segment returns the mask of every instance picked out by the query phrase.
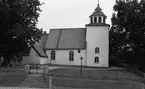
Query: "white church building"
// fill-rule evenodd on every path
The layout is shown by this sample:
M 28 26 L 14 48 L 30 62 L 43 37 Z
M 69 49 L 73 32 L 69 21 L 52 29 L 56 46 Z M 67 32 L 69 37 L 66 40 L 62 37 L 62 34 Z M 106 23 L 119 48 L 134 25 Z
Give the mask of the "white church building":
M 88 24 L 86 24 L 86 28 L 70 28 L 50 29 L 50 33 L 44 36 L 43 35 L 42 42 L 39 43 L 44 43 L 39 48 L 43 49 L 43 53 L 42 50 L 37 50 L 38 49 L 38 45 L 35 49 L 35 46 L 33 47 L 36 51 L 35 54 L 33 50 L 33 58 L 36 58 L 32 61 L 36 60 L 37 64 L 39 59 L 40 63 L 46 64 L 65 65 L 73 65 L 77 66 L 84 65 L 82 66 L 101 67 L 108 67 L 109 65 L 109 33 L 110 25 L 105 23 L 105 21 L 107 17 L 102 11 L 98 3 L 98 5 L 97 7 L 90 17 L 90 23 Z M 40 56 L 39 58 L 35 55 L 39 54 Z M 42 58 L 43 60 L 45 62 L 42 62 Z
M 80 65 L 98 67 L 108 67 L 109 65 L 109 33 L 110 25 L 105 23 L 106 17 L 107 17 L 102 11 L 98 3 L 98 5 L 97 7 L 90 17 L 90 23 L 88 24 L 86 24 L 86 28 L 70 28 L 50 29 L 50 30 L 45 46 L 46 53 L 48 57 L 48 63 L 52 64 L 67 65 Z

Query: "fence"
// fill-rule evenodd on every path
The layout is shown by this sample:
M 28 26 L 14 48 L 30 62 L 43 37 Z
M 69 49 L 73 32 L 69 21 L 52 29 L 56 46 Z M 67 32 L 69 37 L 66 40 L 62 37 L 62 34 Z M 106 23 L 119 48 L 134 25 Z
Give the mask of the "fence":
M 46 65 L 44 64 L 29 64 L 25 65 L 25 77 L 23 78 L 26 78 L 29 74 L 36 73 L 36 74 L 41 73 L 42 75 L 43 71 L 42 68 Z
M 48 89 L 55 89 L 55 86 L 53 86 L 52 79 L 53 74 L 49 73 L 49 67 L 47 66 L 43 66 L 43 79 L 48 87 L 50 88 Z
M 43 73 L 43 67 L 47 65 L 45 64 L 28 64 L 29 66 L 29 74 L 34 73 Z
M 25 78 L 29 75 L 30 71 L 30 65 L 25 65 L 25 73 L 24 78 Z
M 82 74 L 84 75 L 80 76 L 79 70 L 72 71 L 72 70 L 65 72 L 64 71 L 63 68 L 61 71 L 61 68 L 59 72 L 58 70 L 49 70 L 49 69 L 46 65 L 43 69 L 43 78 L 45 82 L 50 89 L 55 89 L 57 87 L 64 87 L 81 88 L 87 88 L 91 89 L 96 88 L 103 89 L 105 86 L 108 89 L 114 89 L 114 87 L 118 87 L 115 89 L 121 89 L 119 85 L 125 86 L 128 88 L 122 88 L 125 89 L 144 89 L 145 87 L 144 83 L 145 79 L 143 73 L 139 71 L 135 70 L 129 70 L 125 69 L 121 70 L 94 70 L 93 72 L 89 71 L 81 71 L 83 72 Z M 60 72 L 62 71 L 63 70 L 63 72 Z M 136 73 L 134 74 L 131 73 Z M 134 75 L 136 74 L 137 74 L 138 75 Z

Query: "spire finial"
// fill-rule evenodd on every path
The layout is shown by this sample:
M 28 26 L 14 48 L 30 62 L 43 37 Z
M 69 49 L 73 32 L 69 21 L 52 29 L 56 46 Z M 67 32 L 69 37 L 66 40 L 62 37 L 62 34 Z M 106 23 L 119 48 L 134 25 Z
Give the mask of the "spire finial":
M 98 5 L 96 9 L 94 10 L 99 11 L 103 10 L 101 9 L 99 4 L 99 0 L 98 1 Z

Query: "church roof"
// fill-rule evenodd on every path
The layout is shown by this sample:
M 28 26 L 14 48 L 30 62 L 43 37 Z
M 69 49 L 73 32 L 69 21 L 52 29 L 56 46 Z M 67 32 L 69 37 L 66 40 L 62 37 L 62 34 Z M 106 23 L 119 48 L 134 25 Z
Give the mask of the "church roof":
M 42 57 L 47 57 L 46 52 L 45 54 L 44 49 L 42 49 L 40 45 L 32 45 L 32 49 L 33 47 L 36 52 L 36 54 L 37 52 L 39 56 Z
M 37 42 L 33 45 L 32 46 L 33 49 L 37 52 L 40 57 L 47 57 L 46 53 L 45 52 L 45 48 L 44 50 L 46 42 L 49 34 L 43 34 L 43 35 L 39 41 L 40 42 Z
M 46 46 L 45 44 L 45 49 L 56 49 L 54 50 L 65 49 L 63 50 L 67 49 L 65 50 L 70 49 L 85 49 L 86 47 L 86 36 L 85 38 L 86 34 L 86 28 L 66 28 L 68 29 L 64 28 L 66 29 L 51 29 L 49 33 L 49 35 L 47 39 Z
M 43 34 L 43 35 L 39 41 L 40 42 L 36 42 L 35 45 L 40 45 L 42 48 L 43 50 L 45 47 L 45 45 L 49 34 Z
M 97 7 L 93 13 L 90 17 L 95 16 L 103 16 L 108 17 L 102 12 L 102 8 L 101 10 L 99 3 Z

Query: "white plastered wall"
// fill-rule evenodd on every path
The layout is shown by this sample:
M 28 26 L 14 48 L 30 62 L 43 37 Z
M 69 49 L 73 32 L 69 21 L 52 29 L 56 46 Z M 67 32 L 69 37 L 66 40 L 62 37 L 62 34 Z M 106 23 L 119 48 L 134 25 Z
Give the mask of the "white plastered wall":
M 108 67 L 109 57 L 109 26 L 87 26 L 87 32 L 86 36 L 87 44 L 86 54 L 87 66 L 91 66 L 102 67 Z M 95 53 L 95 48 L 98 47 L 100 48 L 100 53 L 98 54 Z M 99 58 L 99 63 L 95 63 L 94 60 L 95 56 L 96 57 L 98 56 Z
M 29 55 L 30 56 L 23 56 L 22 63 L 25 64 L 47 64 L 47 57 L 40 57 L 37 55 L 36 57 L 36 52 L 32 47 Z
M 86 65 L 85 50 L 81 50 L 80 54 L 79 52 L 78 54 L 78 50 L 55 50 L 55 60 L 51 60 L 51 54 L 50 56 L 51 50 L 47 50 L 46 52 L 48 56 L 48 63 L 54 64 L 65 65 L 81 65 L 81 62 L 80 57 L 82 56 L 83 57 L 82 64 L 82 65 Z M 69 53 L 70 51 L 74 51 L 74 61 L 69 61 Z

